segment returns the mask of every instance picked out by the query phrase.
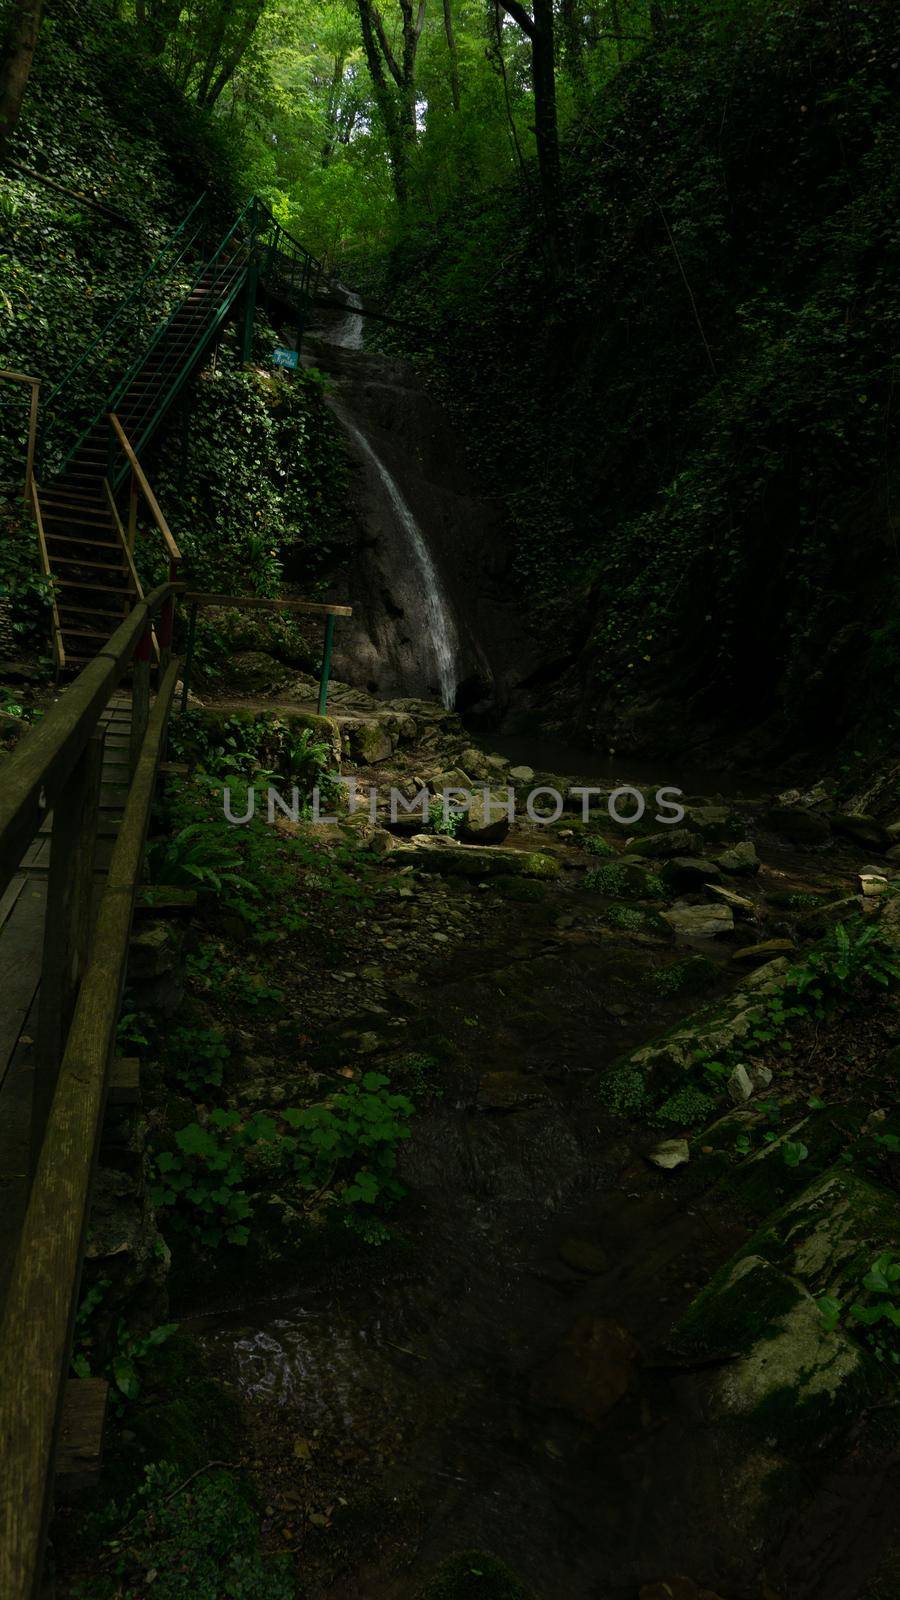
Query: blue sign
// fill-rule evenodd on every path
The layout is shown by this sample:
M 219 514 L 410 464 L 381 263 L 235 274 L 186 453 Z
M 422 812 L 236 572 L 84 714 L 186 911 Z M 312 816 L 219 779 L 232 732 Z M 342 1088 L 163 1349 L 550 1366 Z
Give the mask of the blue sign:
M 298 367 L 299 355 L 297 350 L 281 347 L 277 347 L 273 353 L 273 362 L 278 366 L 290 369 L 295 369 Z

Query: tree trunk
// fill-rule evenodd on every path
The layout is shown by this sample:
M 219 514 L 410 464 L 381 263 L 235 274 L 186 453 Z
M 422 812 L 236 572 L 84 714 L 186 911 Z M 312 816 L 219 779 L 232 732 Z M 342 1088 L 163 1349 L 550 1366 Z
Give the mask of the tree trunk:
M 202 99 L 198 96 L 198 104 L 207 109 L 212 108 L 227 85 L 231 81 L 251 43 L 264 9 L 264 0 L 254 0 L 236 44 L 225 59 L 217 75 Z
M 42 16 L 43 0 L 19 0 L 13 7 L 0 55 L 0 161 L 5 156 L 10 138 L 18 121 L 32 66 Z
M 583 53 L 583 43 L 581 18 L 576 0 L 561 0 L 561 15 L 565 65 L 579 101 L 584 101 L 587 95 L 587 77 Z
M 443 0 L 443 12 L 444 26 L 450 61 L 450 75 L 452 99 L 454 112 L 459 113 L 461 106 L 458 53 L 454 30 L 451 6 L 451 0 Z
M 546 230 L 546 251 L 552 277 L 559 276 L 562 256 L 561 173 L 559 150 L 555 71 L 553 0 L 535 0 L 532 15 L 519 0 L 499 0 L 505 9 L 531 39 L 532 73 L 535 115 L 535 131 L 542 204 Z
M 227 20 L 227 6 L 221 2 L 213 26 L 210 41 L 207 49 L 205 64 L 197 88 L 195 97 L 198 105 L 202 105 L 210 89 L 218 62 L 224 40 Z
M 403 136 L 397 109 L 385 71 L 383 59 L 376 36 L 377 20 L 370 0 L 357 0 L 364 50 L 373 85 L 374 94 L 385 130 L 395 194 L 401 208 L 405 206 L 408 199 L 407 160 L 407 147 Z

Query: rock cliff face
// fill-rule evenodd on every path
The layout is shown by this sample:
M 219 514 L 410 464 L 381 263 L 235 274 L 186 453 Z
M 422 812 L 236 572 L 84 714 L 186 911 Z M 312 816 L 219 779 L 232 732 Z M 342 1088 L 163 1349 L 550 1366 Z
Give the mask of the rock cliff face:
M 348 512 L 357 525 L 356 554 L 336 598 L 348 598 L 354 609 L 353 622 L 341 626 L 336 643 L 336 669 L 341 678 L 382 695 L 430 695 L 493 719 L 503 716 L 517 685 L 536 662 L 536 649 L 524 636 L 523 624 L 503 595 L 509 556 L 498 512 L 474 487 L 460 446 L 437 402 L 423 390 L 405 362 L 366 353 L 358 345 L 360 320 L 351 313 L 321 313 L 304 343 L 304 360 L 326 372 L 331 382 L 331 403 L 345 434 L 353 464 Z

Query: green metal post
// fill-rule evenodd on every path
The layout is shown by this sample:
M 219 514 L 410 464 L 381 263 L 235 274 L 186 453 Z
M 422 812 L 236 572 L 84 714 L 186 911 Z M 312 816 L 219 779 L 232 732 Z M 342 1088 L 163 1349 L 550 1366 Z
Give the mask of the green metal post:
M 326 715 L 327 696 L 330 671 L 335 619 L 334 615 L 328 615 L 326 622 L 318 700 L 318 714 L 322 716 Z
M 186 712 L 188 700 L 190 676 L 195 645 L 198 604 L 195 600 L 190 607 L 189 627 L 182 681 L 181 712 Z
M 244 310 L 241 345 L 241 364 L 245 365 L 249 362 L 252 349 L 252 340 L 256 306 L 259 269 L 254 246 L 254 252 L 248 265 L 247 276 L 244 292 Z

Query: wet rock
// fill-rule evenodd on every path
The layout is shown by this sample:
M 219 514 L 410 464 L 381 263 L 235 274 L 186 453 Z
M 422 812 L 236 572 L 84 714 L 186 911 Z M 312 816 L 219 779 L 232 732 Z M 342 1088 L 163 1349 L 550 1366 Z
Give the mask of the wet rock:
M 666 862 L 660 874 L 665 884 L 674 890 L 684 892 L 702 888 L 704 884 L 715 880 L 721 875 L 719 867 L 712 861 L 701 857 L 676 856 Z
M 754 875 L 759 871 L 760 863 L 754 844 L 747 839 L 738 843 L 715 857 L 716 863 L 722 872 L 731 875 Z
M 488 845 L 502 842 L 509 832 L 510 824 L 505 796 L 497 796 L 481 793 L 474 798 L 459 827 L 458 837 L 466 842 Z
M 375 828 L 368 841 L 370 849 L 377 855 L 388 855 L 394 850 L 396 842 L 394 837 L 387 829 Z
M 689 1142 L 681 1137 L 660 1142 L 648 1153 L 646 1159 L 653 1165 L 664 1170 L 671 1170 L 687 1163 L 690 1158 Z
M 488 778 L 495 770 L 490 759 L 481 751 L 471 746 L 462 750 L 459 759 L 460 766 L 476 780 L 483 780 Z
M 226 673 L 228 685 L 255 694 L 273 693 L 288 684 L 292 675 L 290 670 L 267 654 L 257 651 L 238 651 L 227 658 Z
M 889 886 L 889 881 L 886 876 L 866 871 L 858 874 L 858 882 L 860 890 L 864 897 L 872 898 L 885 894 Z
M 741 1063 L 735 1067 L 728 1080 L 728 1092 L 734 1104 L 739 1106 L 749 1101 L 756 1092 L 766 1088 L 771 1084 L 773 1075 L 770 1068 L 760 1065 L 749 1065 Z
M 610 1319 L 586 1315 L 579 1317 L 545 1367 L 535 1375 L 531 1387 L 532 1398 L 541 1404 L 563 1409 L 580 1421 L 596 1427 L 627 1392 L 639 1355 L 639 1347 L 627 1328 Z
M 717 1007 L 703 1011 L 657 1040 L 634 1051 L 627 1059 L 631 1067 L 642 1074 L 649 1074 L 667 1079 L 676 1079 L 700 1059 L 719 1056 L 747 1037 L 751 1027 L 761 1018 L 760 1003 L 767 996 L 778 992 L 788 968 L 788 961 L 782 957 L 764 965 L 743 980 L 740 988 Z
M 348 753 L 353 760 L 362 765 L 376 764 L 388 758 L 393 753 L 394 743 L 391 731 L 383 721 L 349 721 L 343 722 L 343 731 Z
M 757 907 L 755 903 L 747 898 L 728 888 L 714 883 L 708 883 L 704 886 L 710 894 L 730 907 L 736 915 L 755 918 L 757 914 Z
M 818 813 L 801 806 L 773 806 L 766 815 L 766 824 L 769 829 L 797 845 L 810 846 L 823 844 L 831 837 L 831 826 L 827 818 Z
M 511 782 L 517 785 L 533 784 L 535 777 L 535 771 L 530 766 L 524 765 L 514 766 L 509 768 L 508 775 Z
M 859 845 L 879 851 L 886 851 L 894 841 L 886 828 L 876 819 L 863 813 L 855 814 L 841 813 L 832 817 L 832 826 L 835 832 Z
M 524 1109 L 546 1101 L 547 1095 L 541 1080 L 531 1075 L 510 1071 L 501 1070 L 486 1074 L 479 1083 L 476 1104 L 479 1111 L 512 1112 Z
M 407 844 L 399 844 L 394 856 L 398 862 L 407 859 L 430 872 L 476 878 L 510 875 L 541 879 L 558 877 L 561 870 L 556 858 L 537 852 L 526 852 L 502 846 L 487 846 L 459 843 L 447 838 L 417 835 Z
M 668 911 L 661 913 L 662 918 L 674 931 L 678 938 L 709 939 L 731 935 L 734 930 L 734 918 L 730 907 L 723 905 L 692 905 L 679 901 Z
M 861 1177 L 842 1164 L 828 1169 L 767 1220 L 747 1246 L 748 1250 L 767 1257 L 783 1271 L 802 1281 L 814 1296 L 826 1293 L 838 1299 L 858 1295 L 862 1278 L 880 1253 L 896 1250 L 900 1244 L 900 1214 L 894 1193 Z
M 436 795 L 448 790 L 471 791 L 474 786 L 473 781 L 463 769 L 455 767 L 440 772 L 431 778 L 428 785 L 432 792 Z
M 655 859 L 672 859 L 678 857 L 699 855 L 702 840 L 698 834 L 682 828 L 672 828 L 665 831 L 629 839 L 626 848 L 636 854 Z
M 564 1240 L 559 1250 L 560 1259 L 574 1271 L 589 1276 L 600 1275 L 608 1270 L 609 1262 L 606 1252 L 598 1245 L 592 1241 L 576 1237 L 571 1237 Z
M 795 947 L 790 939 L 776 938 L 757 944 L 746 946 L 733 952 L 731 960 L 743 966 L 749 966 L 768 962 L 773 958 L 793 951 Z

